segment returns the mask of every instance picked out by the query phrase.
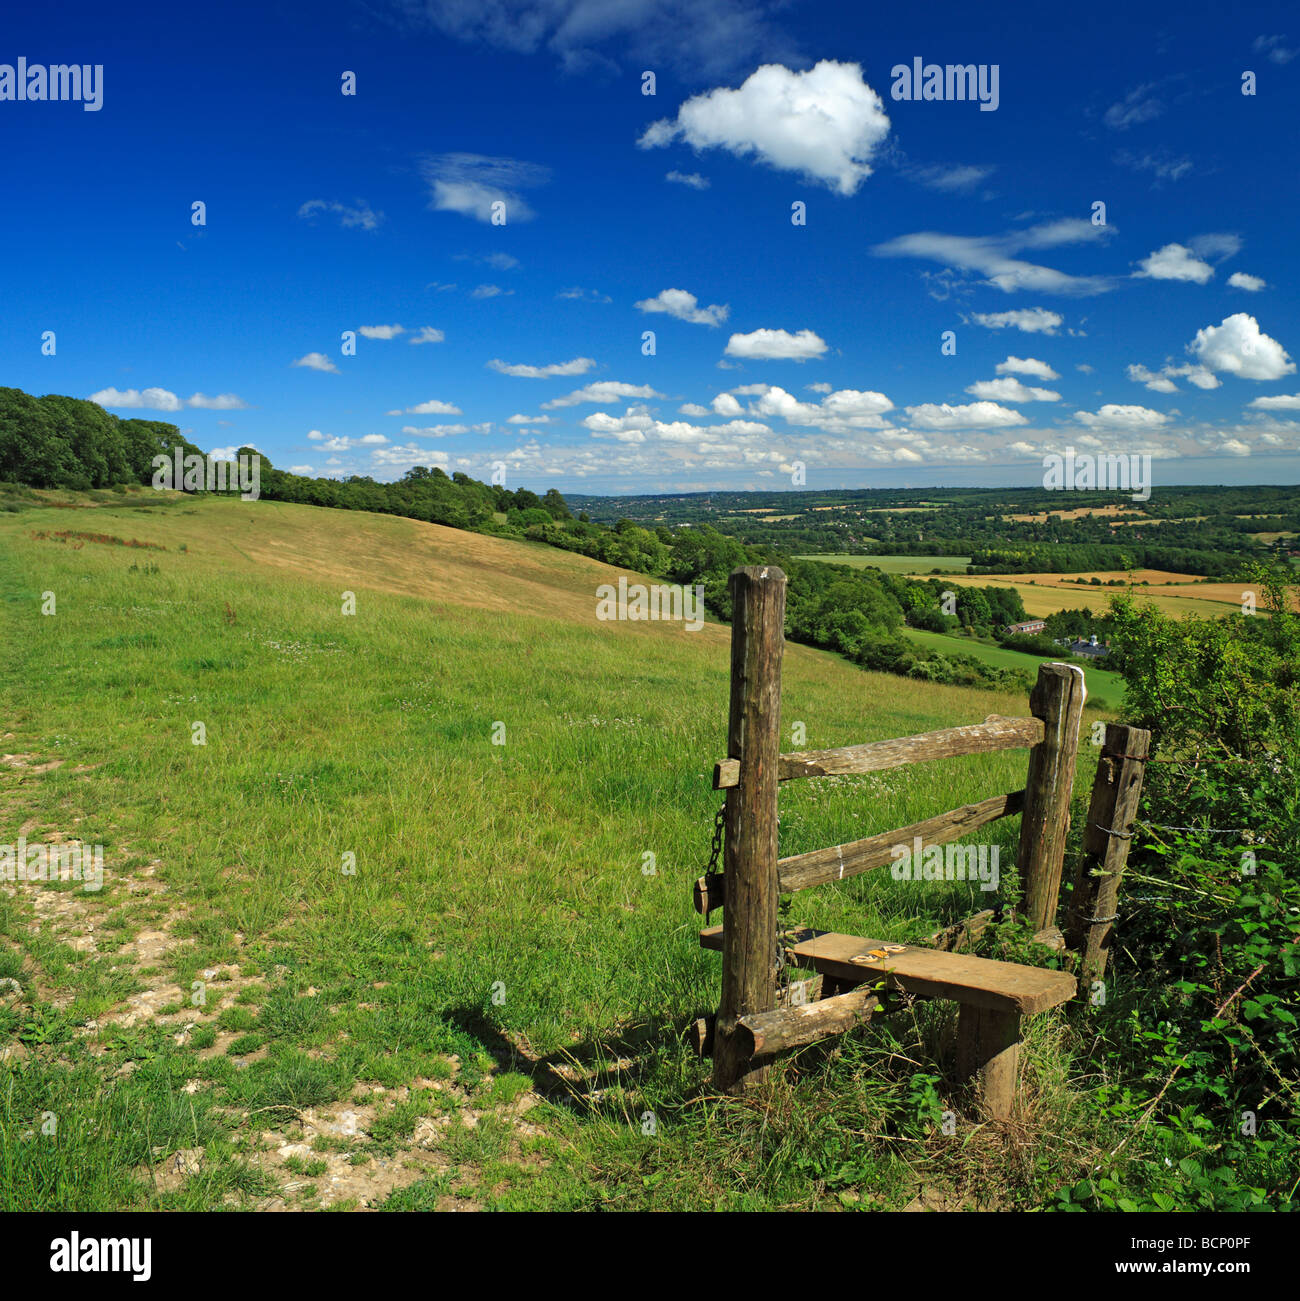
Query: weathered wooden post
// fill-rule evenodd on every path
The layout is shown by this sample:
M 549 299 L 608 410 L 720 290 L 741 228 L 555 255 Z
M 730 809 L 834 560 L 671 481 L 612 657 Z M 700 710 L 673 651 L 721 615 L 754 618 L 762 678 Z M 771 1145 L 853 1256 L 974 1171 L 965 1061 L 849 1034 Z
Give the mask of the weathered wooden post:
M 1083 849 L 1067 911 L 1065 935 L 1068 948 L 1081 953 L 1080 990 L 1104 975 L 1121 879 L 1129 850 L 1150 744 L 1150 733 L 1143 729 L 1111 723 L 1107 727 L 1094 783 L 1083 840 Z
M 1054 925 L 1061 880 L 1081 717 L 1086 691 L 1083 670 L 1077 666 L 1051 663 L 1039 666 L 1037 682 L 1029 696 L 1030 712 L 1044 722 L 1044 738 L 1030 753 L 1017 863 L 1024 894 L 1024 911 L 1035 933 Z
M 958 1076 L 973 1082 L 981 1105 L 987 1116 L 995 1120 L 1007 1119 L 1013 1109 L 1016 1090 L 1022 1032 L 1020 1012 L 1009 1009 L 996 1009 L 965 1003 L 959 1009 L 956 1054 Z
M 714 1031 L 714 1085 L 721 1091 L 738 1092 L 764 1078 L 767 1069 L 753 1069 L 748 1054 L 754 1041 L 736 1025 L 741 1016 L 774 1010 L 776 999 L 778 898 L 778 854 L 777 819 L 781 684 L 786 575 L 776 566 L 749 566 L 733 571 L 728 584 L 733 605 L 728 757 L 739 761 L 739 784 L 728 789 L 725 808 L 724 905 L 721 998 Z

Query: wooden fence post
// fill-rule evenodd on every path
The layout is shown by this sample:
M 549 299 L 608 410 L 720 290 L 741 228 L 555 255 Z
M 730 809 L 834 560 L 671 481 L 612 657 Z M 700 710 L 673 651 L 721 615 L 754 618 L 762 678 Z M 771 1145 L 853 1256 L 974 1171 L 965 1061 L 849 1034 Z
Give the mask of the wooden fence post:
M 1104 975 L 1122 874 L 1128 856 L 1150 742 L 1150 733 L 1143 729 L 1111 723 L 1106 726 L 1105 737 L 1091 795 L 1081 857 L 1067 911 L 1065 934 L 1067 947 L 1082 954 L 1080 991 Z
M 1051 663 L 1040 665 L 1037 680 L 1029 699 L 1031 713 L 1044 722 L 1044 740 L 1031 750 L 1022 819 L 1017 865 L 1024 893 L 1024 910 L 1035 932 L 1054 925 L 1061 880 L 1082 710 L 1086 694 L 1084 674 L 1078 666 Z
M 729 789 L 726 796 L 724 865 L 725 897 L 723 928 L 721 999 L 714 1029 L 714 1086 L 721 1091 L 738 1092 L 766 1077 L 766 1068 L 752 1069 L 738 1018 L 776 1008 L 778 897 L 777 807 L 781 682 L 786 575 L 776 566 L 751 566 L 738 569 L 730 575 L 729 588 L 733 605 L 728 756 L 740 762 L 739 784 Z

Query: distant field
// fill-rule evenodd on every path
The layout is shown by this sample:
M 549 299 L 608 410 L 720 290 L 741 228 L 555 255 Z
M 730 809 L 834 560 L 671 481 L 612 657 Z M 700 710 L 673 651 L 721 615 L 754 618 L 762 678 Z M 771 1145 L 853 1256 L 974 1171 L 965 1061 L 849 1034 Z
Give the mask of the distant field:
M 1123 571 L 1090 571 L 1077 575 L 1046 573 L 1003 575 L 971 575 L 956 573 L 944 575 L 955 584 L 1010 587 L 1020 592 L 1028 616 L 1042 617 L 1060 610 L 1086 607 L 1096 610 L 1106 609 L 1110 597 L 1129 588 L 1105 586 L 1112 579 L 1126 580 L 1131 576 Z M 1132 589 L 1140 600 L 1148 600 L 1158 608 L 1170 614 L 1210 617 L 1241 608 L 1244 583 L 1196 582 L 1194 576 L 1155 570 L 1140 570 L 1131 575 L 1140 581 Z M 1089 578 L 1096 576 L 1102 586 L 1076 582 L 1077 577 Z M 1140 585 L 1144 578 L 1151 586 Z
M 943 570 L 965 567 L 970 561 L 970 557 L 954 556 L 919 557 L 915 556 L 862 556 L 827 554 L 817 554 L 797 557 L 801 559 L 822 561 L 857 568 L 877 568 L 884 572 L 901 574 L 916 573 L 926 576 L 931 567 Z
M 1008 668 L 1026 671 L 1032 676 L 1040 663 L 1046 662 L 1039 657 L 966 638 L 905 627 L 903 635 L 927 649 L 943 654 L 964 654 L 997 668 Z M 1123 680 L 1118 674 L 1080 662 L 1085 674 L 1089 703 L 1098 709 L 1118 710 L 1123 702 L 1124 688 Z

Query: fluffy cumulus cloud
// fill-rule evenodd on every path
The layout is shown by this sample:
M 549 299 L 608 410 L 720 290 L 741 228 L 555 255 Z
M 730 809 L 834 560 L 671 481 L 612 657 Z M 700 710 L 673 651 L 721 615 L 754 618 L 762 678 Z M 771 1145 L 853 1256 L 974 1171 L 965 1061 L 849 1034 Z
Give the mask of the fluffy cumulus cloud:
M 1234 272 L 1228 279 L 1227 283 L 1229 287 L 1257 293 L 1267 287 L 1266 281 L 1259 277 L 1243 272 Z
M 237 410 L 246 409 L 247 403 L 233 393 L 210 396 L 198 392 L 185 399 L 168 390 L 158 387 L 122 390 L 111 387 L 92 394 L 89 400 L 102 406 L 126 409 L 144 409 L 173 412 L 188 408 L 216 410 Z
M 1139 265 L 1139 269 L 1133 273 L 1135 277 L 1193 282 L 1199 284 L 1206 284 L 1214 275 L 1214 268 L 1196 256 L 1190 248 L 1178 243 L 1171 243 L 1149 254 Z
M 390 324 L 388 325 L 360 326 L 358 331 L 364 338 L 376 340 L 391 340 L 404 333 L 404 327 L 399 324 Z
M 777 63 L 761 66 L 737 89 L 719 87 L 682 103 L 675 118 L 657 121 L 647 128 L 637 143 L 643 148 L 663 147 L 680 138 L 695 149 L 722 148 L 739 157 L 755 157 L 775 169 L 797 173 L 845 196 L 853 195 L 872 171 L 870 161 L 889 133 L 890 124 L 879 95 L 864 82 L 860 65 L 823 60 L 807 71 L 794 71 Z
M 753 360 L 807 360 L 821 357 L 827 351 L 827 345 L 813 330 L 805 328 L 793 334 L 783 329 L 758 329 L 747 334 L 738 333 L 731 335 L 725 350 L 727 356 Z
M 290 364 L 295 367 L 306 368 L 327 373 L 339 373 L 338 368 L 331 359 L 319 352 L 311 352 L 294 361 Z
M 1009 356 L 1002 362 L 996 364 L 995 371 L 998 375 L 1013 374 L 1024 374 L 1047 381 L 1053 381 L 1060 378 L 1059 374 L 1048 364 L 1038 359 Z
M 936 404 L 932 403 L 906 407 L 906 412 L 911 424 L 919 428 L 938 430 L 1004 427 L 1027 424 L 1026 417 L 1020 412 L 1004 407 L 993 401 L 979 401 L 962 405 Z
M 730 308 L 725 304 L 717 304 L 701 308 L 695 295 L 680 289 L 670 288 L 661 291 L 656 297 L 635 302 L 635 308 L 646 313 L 662 313 L 690 323 L 716 326 L 726 319 Z
M 1187 349 L 1207 370 L 1228 373 L 1241 378 L 1257 380 L 1273 380 L 1294 372 L 1296 368 L 1281 344 L 1260 330 L 1257 320 L 1247 313 L 1237 313 L 1224 319 L 1219 326 L 1202 328 Z
M 445 153 L 422 160 L 422 172 L 430 192 L 430 207 L 435 210 L 453 212 L 491 224 L 495 204 L 503 203 L 506 220 L 512 222 L 531 219 L 535 214 L 519 193 L 521 189 L 539 186 L 549 179 L 549 169 L 536 164 L 516 160 L 465 153 Z
M 1013 376 L 1005 376 L 992 380 L 978 381 L 969 386 L 965 391 L 976 398 L 996 402 L 1008 402 L 1021 403 L 1041 401 L 1052 402 L 1060 400 L 1060 393 L 1052 390 L 1024 385 L 1019 379 Z
M 424 326 L 407 341 L 411 344 L 415 345 L 441 342 L 445 340 L 445 335 L 443 331 L 434 327 Z
M 1039 333 L 1049 336 L 1055 336 L 1063 323 L 1063 318 L 1060 314 L 1041 307 L 1036 307 L 992 313 L 974 313 L 971 319 L 984 328 L 996 330 L 1010 328 L 1027 333 Z
M 1250 407 L 1263 410 L 1300 410 L 1300 393 L 1291 395 L 1278 395 L 1257 397 L 1249 403 Z
M 1114 235 L 1114 226 L 1095 226 L 1084 218 L 1066 218 L 993 236 L 961 236 L 927 231 L 904 235 L 874 247 L 873 252 L 878 256 L 915 258 L 938 263 L 954 271 L 975 272 L 984 277 L 984 283 L 1008 292 L 1029 291 L 1081 296 L 1103 293 L 1113 286 L 1106 276 L 1075 276 L 1016 257 L 1017 253 L 1074 244 L 1103 243 Z
M 660 398 L 664 396 L 647 385 L 638 386 L 616 381 L 597 381 L 563 396 L 541 404 L 543 410 L 562 408 L 587 403 L 606 405 L 625 398 Z
M 553 363 L 542 366 L 508 363 L 494 358 L 486 363 L 488 367 L 498 372 L 512 377 L 533 378 L 544 378 L 583 375 L 595 366 L 594 358 L 579 357 L 563 363 Z
M 1170 417 L 1166 414 L 1138 405 L 1104 404 L 1097 412 L 1075 411 L 1075 418 L 1079 423 L 1091 429 L 1104 429 L 1133 431 L 1158 428 L 1168 423 Z

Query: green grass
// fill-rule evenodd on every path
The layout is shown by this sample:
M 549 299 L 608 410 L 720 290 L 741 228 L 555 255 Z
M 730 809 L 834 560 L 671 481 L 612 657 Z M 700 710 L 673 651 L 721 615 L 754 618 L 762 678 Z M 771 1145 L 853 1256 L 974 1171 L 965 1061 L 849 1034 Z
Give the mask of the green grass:
M 927 649 L 943 654 L 965 654 L 997 668 L 1013 668 L 1035 674 L 1038 665 L 1047 661 L 1039 657 L 961 636 L 904 628 L 902 635 Z M 1084 670 L 1089 702 L 1100 710 L 1118 710 L 1122 704 L 1124 692 L 1123 680 L 1118 674 L 1079 660 L 1079 666 Z
M 963 572 L 970 563 L 970 556 L 925 556 L 891 555 L 868 556 L 830 554 L 817 554 L 798 557 L 807 560 L 818 560 L 855 568 L 875 568 L 887 573 L 928 575 L 933 569 L 942 573 Z
M 18 766 L 0 769 L 6 826 L 104 844 L 106 885 L 98 896 L 74 891 L 87 920 L 111 919 L 95 954 L 77 947 L 77 932 L 36 920 L 32 885 L 0 897 L 0 954 L 21 973 L 22 999 L 0 1001 L 0 1042 L 25 1049 L 0 1065 L 0 1207 L 253 1205 L 274 1190 L 260 1131 L 422 1080 L 442 1081 L 446 1109 L 479 1108 L 480 1122 L 437 1131 L 457 1174 L 392 1197 L 392 1206 L 425 1206 L 450 1190 L 493 1207 L 757 1208 L 904 1205 L 923 1179 L 962 1203 L 1036 1205 L 1086 1165 L 1088 1115 L 1066 1076 L 1077 1033 L 1060 1013 L 1035 1018 L 1026 1059 L 1026 1130 L 1013 1142 L 964 1121 L 955 1141 L 934 1128 L 935 1108 L 950 1099 L 952 1004 L 918 1005 L 850 1039 L 800 1052 L 774 1078 L 761 1106 L 713 1099 L 681 1032 L 718 1001 L 719 959 L 699 949 L 690 886 L 704 866 L 718 796 L 709 772 L 725 753 L 729 630 L 597 623 L 594 588 L 614 572 L 583 558 L 397 519 L 277 504 L 137 499 L 76 512 L 79 528 L 156 542 L 147 572 L 122 547 L 60 545 L 30 536 L 74 513 L 37 507 L 0 517 L 0 697 Z M 886 738 L 1027 710 L 1023 697 L 868 675 L 830 655 L 790 645 L 784 673 L 784 735 L 801 722 L 810 749 Z M 1004 752 L 852 778 L 793 784 L 782 792 L 781 849 L 786 855 L 872 834 L 1023 783 L 1025 753 Z M 988 897 L 965 885 L 907 887 L 880 872 L 798 896 L 791 916 L 810 924 L 911 941 L 984 906 Z M 85 1028 L 143 985 L 171 988 L 158 1005 L 184 1008 L 170 1024 Z M 157 1152 L 206 1146 L 203 1172 L 172 1188 L 150 1173 Z M 410 1142 L 426 1102 L 384 1111 L 375 1122 L 387 1146 Z M 178 942 L 146 963 L 129 964 L 130 943 L 163 927 Z M 520 1130 L 512 1118 L 522 1073 L 545 1095 Z M 52 1106 L 62 1116 L 59 1143 L 22 1138 Z M 1010 819 L 985 832 L 1012 866 L 1017 825 Z M 1076 792 L 1086 794 L 1096 753 L 1084 745 Z M 357 594 L 357 614 L 341 614 L 342 591 Z M 57 594 L 57 615 L 39 613 L 44 592 Z

